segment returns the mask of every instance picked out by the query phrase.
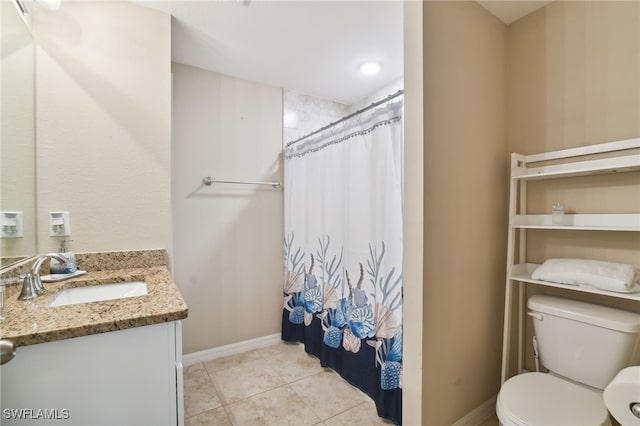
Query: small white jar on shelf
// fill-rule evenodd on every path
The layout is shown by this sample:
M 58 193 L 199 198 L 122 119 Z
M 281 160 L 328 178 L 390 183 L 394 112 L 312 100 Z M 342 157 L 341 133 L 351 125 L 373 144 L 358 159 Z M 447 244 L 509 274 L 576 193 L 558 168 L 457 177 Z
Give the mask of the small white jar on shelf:
M 563 225 L 564 223 L 564 207 L 561 203 L 557 203 L 552 206 L 552 224 L 555 225 Z

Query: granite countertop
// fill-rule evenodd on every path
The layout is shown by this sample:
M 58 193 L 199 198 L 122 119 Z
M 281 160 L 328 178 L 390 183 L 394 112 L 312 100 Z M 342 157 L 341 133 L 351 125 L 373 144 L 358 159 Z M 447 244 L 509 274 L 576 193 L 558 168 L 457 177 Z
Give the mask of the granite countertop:
M 90 270 L 99 268 L 91 260 L 96 258 L 77 255 L 79 269 L 88 270 L 87 274 L 63 281 L 43 284 L 47 291 L 39 297 L 28 301 L 17 301 L 22 285 L 7 285 L 5 289 L 5 304 L 4 315 L 6 319 L 0 323 L 0 338 L 12 340 L 16 346 L 23 346 L 155 324 L 183 319 L 187 317 L 188 309 L 166 266 L 158 264 L 164 262 L 115 262 L 127 267 L 122 269 Z M 48 306 L 60 291 L 67 288 L 127 281 L 144 281 L 147 285 L 147 295 L 120 299 L 55 307 Z M 110 258 L 130 260 L 137 257 L 135 252 L 115 252 Z M 151 257 L 161 257 L 165 251 L 159 251 Z M 143 257 L 148 256 L 149 252 L 144 252 Z

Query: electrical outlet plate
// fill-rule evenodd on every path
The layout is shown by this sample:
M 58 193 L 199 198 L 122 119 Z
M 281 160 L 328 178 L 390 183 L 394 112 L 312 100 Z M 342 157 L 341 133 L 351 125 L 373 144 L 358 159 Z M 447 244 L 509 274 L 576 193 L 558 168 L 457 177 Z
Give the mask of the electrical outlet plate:
M 0 214 L 0 234 L 1 238 L 19 238 L 23 237 L 24 230 L 23 227 L 23 211 L 2 211 Z
M 58 237 L 63 236 L 70 236 L 71 233 L 70 228 L 70 213 L 67 211 L 57 211 L 49 213 L 50 224 L 49 226 L 50 236 L 54 236 Z

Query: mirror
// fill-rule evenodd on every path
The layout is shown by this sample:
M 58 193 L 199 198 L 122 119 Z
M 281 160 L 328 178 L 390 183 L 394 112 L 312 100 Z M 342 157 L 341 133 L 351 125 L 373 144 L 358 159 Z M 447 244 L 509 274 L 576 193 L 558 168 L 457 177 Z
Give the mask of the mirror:
M 0 129 L 0 267 L 5 267 L 36 253 L 35 134 L 35 49 L 32 35 L 29 28 L 29 16 L 20 0 L 0 1 Z

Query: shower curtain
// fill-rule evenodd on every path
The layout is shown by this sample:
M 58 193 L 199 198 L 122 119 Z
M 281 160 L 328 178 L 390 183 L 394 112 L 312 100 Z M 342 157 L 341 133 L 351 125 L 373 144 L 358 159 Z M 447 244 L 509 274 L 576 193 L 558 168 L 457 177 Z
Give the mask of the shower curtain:
M 319 358 L 322 366 L 331 368 L 374 400 L 379 415 L 401 424 L 402 390 L 402 102 L 393 102 L 364 112 L 313 136 L 288 144 L 285 150 L 285 179 L 284 306 L 282 320 L 282 337 L 284 341 L 303 342 L 307 352 Z

